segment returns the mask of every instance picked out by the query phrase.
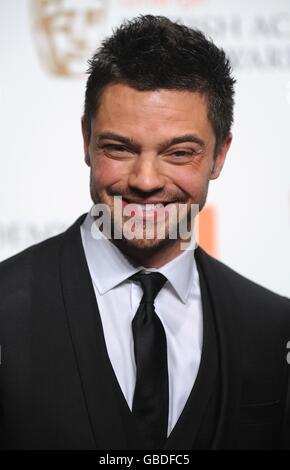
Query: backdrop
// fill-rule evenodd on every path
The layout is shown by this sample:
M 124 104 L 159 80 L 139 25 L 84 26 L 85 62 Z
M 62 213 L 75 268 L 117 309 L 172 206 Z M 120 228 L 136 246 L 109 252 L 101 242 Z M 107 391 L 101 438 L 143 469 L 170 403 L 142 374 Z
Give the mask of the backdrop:
M 0 90 L 1 131 L 0 212 L 0 259 L 4 259 L 33 244 L 65 229 L 82 213 L 88 211 L 92 205 L 89 194 L 89 168 L 84 164 L 80 127 L 86 77 L 87 60 L 104 36 L 108 35 L 123 19 L 146 13 L 162 14 L 203 30 L 230 54 L 237 81 L 234 138 L 221 178 L 211 183 L 208 200 L 208 209 L 204 216 L 202 243 L 220 259 L 244 275 L 281 294 L 290 296 L 290 183 L 289 135 L 290 130 L 290 0 L 244 0 L 240 3 L 229 0 L 69 0 L 1 0 L 0 7 L 1 85 Z

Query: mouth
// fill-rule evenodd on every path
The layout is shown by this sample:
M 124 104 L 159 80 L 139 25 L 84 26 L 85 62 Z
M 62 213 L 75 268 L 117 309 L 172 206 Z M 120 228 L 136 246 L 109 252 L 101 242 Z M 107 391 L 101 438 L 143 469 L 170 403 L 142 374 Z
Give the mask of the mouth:
M 129 200 L 122 198 L 122 205 L 123 209 L 126 208 L 126 215 L 130 215 L 130 212 L 135 214 L 133 215 L 137 217 L 148 218 L 157 217 L 163 215 L 165 212 L 165 208 L 176 203 L 178 201 L 153 201 L 155 200 L 145 201 Z

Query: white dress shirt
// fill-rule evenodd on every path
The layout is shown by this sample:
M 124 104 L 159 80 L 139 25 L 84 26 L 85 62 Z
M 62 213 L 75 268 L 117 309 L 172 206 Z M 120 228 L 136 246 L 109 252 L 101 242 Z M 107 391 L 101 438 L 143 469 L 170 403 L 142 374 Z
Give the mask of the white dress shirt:
M 161 320 L 166 334 L 167 344 L 169 384 L 169 402 L 168 431 L 169 435 L 177 421 L 189 396 L 197 375 L 200 363 L 203 334 L 203 322 L 199 278 L 194 256 L 195 240 L 191 242 L 190 247 L 174 259 L 160 268 L 156 269 L 148 269 L 132 263 L 115 245 L 102 234 L 94 224 L 94 233 L 98 232 L 99 240 L 92 236 L 91 229 L 95 219 L 88 213 L 81 227 L 82 242 L 100 313 L 107 350 L 115 374 L 128 405 L 131 411 L 136 378 L 136 370 L 131 323 L 136 312 L 143 294 L 142 287 L 127 278 L 142 269 L 146 272 L 156 271 L 163 274 L 168 280 L 157 296 L 154 303 L 156 313 Z

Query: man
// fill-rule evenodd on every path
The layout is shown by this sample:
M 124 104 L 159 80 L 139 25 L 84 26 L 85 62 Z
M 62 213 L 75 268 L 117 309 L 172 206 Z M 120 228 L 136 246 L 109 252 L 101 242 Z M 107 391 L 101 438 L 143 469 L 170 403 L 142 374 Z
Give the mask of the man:
M 147 15 L 123 24 L 102 45 L 90 62 L 82 124 L 86 162 L 90 168 L 91 197 L 95 205 L 90 213 L 83 215 L 65 232 L 30 248 L 2 263 L 0 267 L 0 329 L 2 352 L 1 377 L 1 448 L 8 449 L 278 449 L 289 446 L 289 401 L 287 353 L 286 346 L 290 336 L 290 302 L 244 278 L 196 247 L 193 230 L 192 206 L 204 207 L 209 181 L 220 175 L 232 138 L 234 81 L 226 55 L 201 33 L 163 18 Z

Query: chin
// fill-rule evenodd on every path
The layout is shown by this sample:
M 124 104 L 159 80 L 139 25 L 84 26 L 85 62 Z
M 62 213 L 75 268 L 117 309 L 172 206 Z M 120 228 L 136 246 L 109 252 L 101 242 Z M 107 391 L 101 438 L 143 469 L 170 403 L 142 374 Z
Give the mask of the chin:
M 162 238 L 160 239 L 156 237 L 154 238 L 146 238 L 145 235 L 141 238 L 129 238 L 123 233 L 122 239 L 116 239 L 115 244 L 122 248 L 126 249 L 130 251 L 134 251 L 153 252 L 158 251 L 167 246 L 172 245 L 176 243 L 176 239 L 171 239 L 168 237 Z

